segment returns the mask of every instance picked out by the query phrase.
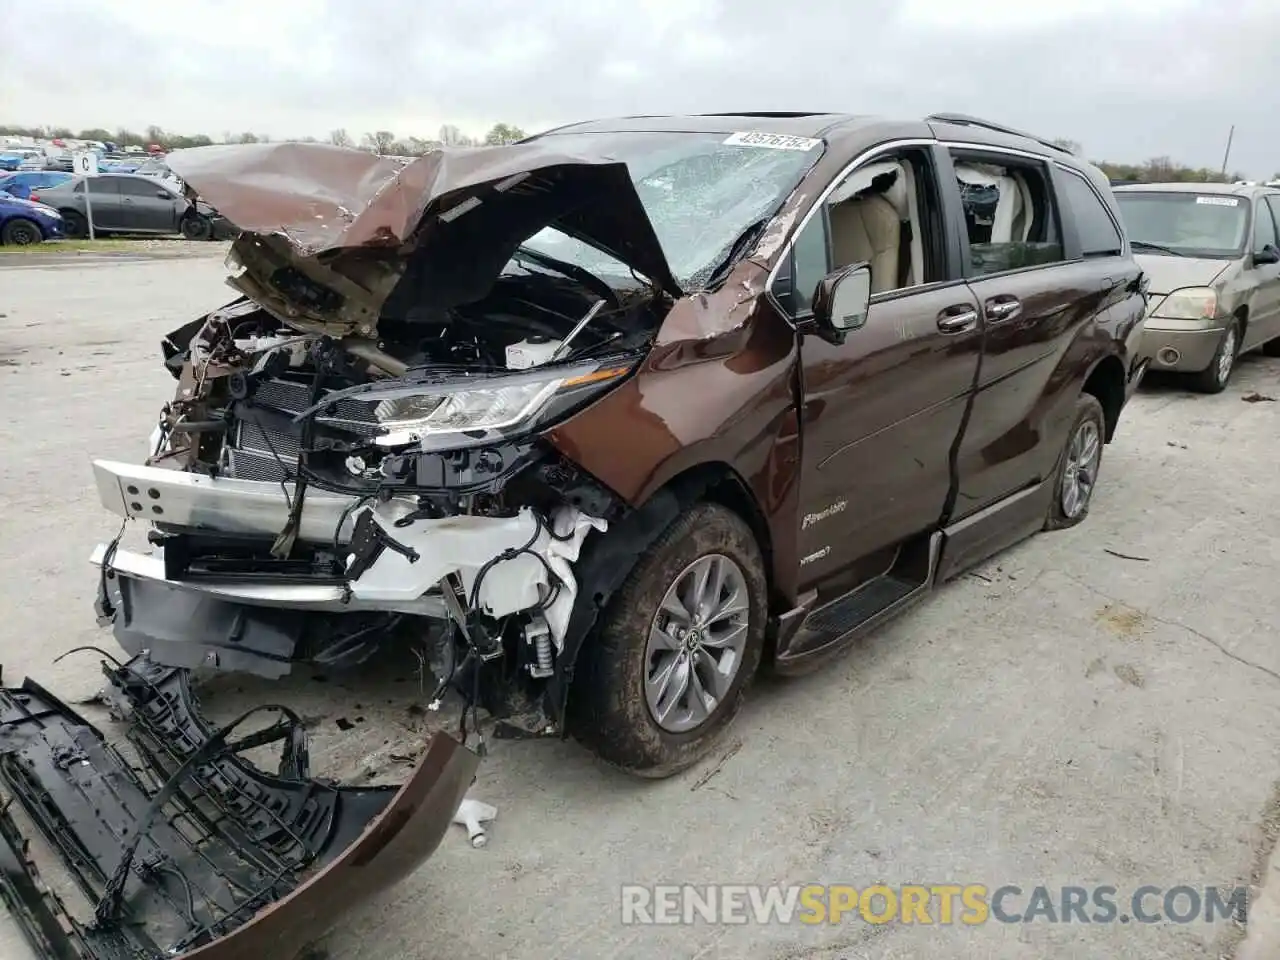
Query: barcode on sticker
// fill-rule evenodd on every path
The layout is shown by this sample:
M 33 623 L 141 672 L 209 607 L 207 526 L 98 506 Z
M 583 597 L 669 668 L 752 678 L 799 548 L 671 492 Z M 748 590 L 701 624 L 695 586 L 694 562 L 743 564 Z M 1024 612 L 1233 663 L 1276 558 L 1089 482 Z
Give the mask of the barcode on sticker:
M 724 141 L 725 145 L 747 146 L 771 149 L 789 150 L 805 152 L 821 145 L 821 140 L 803 137 L 761 132 L 735 132 Z
M 1234 207 L 1240 204 L 1239 198 L 1229 197 L 1199 196 L 1195 199 L 1197 204 L 1203 204 Z

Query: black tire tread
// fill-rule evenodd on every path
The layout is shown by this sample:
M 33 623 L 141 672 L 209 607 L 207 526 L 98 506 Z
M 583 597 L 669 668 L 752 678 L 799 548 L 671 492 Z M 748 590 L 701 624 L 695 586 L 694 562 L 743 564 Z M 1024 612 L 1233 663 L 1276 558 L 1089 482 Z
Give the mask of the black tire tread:
M 61 211 L 65 225 L 64 230 L 66 237 L 74 239 L 86 238 L 88 234 L 88 222 L 84 215 L 74 210 L 67 209 Z
M 6 222 L 0 236 L 0 243 L 7 245 L 16 245 L 16 241 L 12 239 L 16 232 L 15 228 L 30 228 L 35 231 L 39 243 L 43 238 L 43 232 L 37 223 L 24 217 L 14 217 Z
M 1209 364 L 1205 369 L 1189 376 L 1189 384 L 1198 392 L 1209 394 L 1216 394 L 1224 391 L 1227 384 L 1218 382 L 1216 369 L 1228 331 L 1234 329 L 1236 333 L 1236 354 L 1238 359 L 1240 343 L 1240 323 L 1238 319 L 1233 319 L 1228 327 L 1224 329 L 1222 336 Z M 1234 373 L 1234 365 L 1231 372 Z
M 1063 513 L 1061 505 L 1062 486 L 1065 476 L 1065 467 L 1072 437 L 1084 419 L 1089 416 L 1096 420 L 1100 435 L 1099 472 L 1104 458 L 1105 446 L 1100 439 L 1106 436 L 1106 423 L 1104 410 L 1099 400 L 1090 393 L 1082 393 L 1077 399 L 1070 427 L 1055 469 L 1052 500 L 1049 506 L 1043 530 L 1048 531 L 1062 530 L 1078 525 L 1086 519 L 1092 506 L 1093 494 L 1080 515 L 1075 518 L 1069 518 Z
M 180 224 L 180 232 L 184 239 L 195 242 L 206 241 L 212 239 L 214 231 L 212 222 L 207 218 L 199 214 L 189 214 L 184 216 Z M 195 230 L 190 230 L 189 225 L 195 223 L 200 227 Z
M 611 599 L 598 628 L 579 655 L 569 702 L 569 729 L 577 739 L 606 761 L 636 775 L 653 778 L 667 777 L 694 764 L 706 754 L 736 715 L 762 656 L 767 612 L 767 585 L 761 552 L 750 527 L 734 512 L 715 503 L 697 503 L 675 520 L 640 557 L 625 581 Z M 658 728 L 649 714 L 639 673 L 645 639 L 655 610 L 669 584 L 669 576 L 698 557 L 714 551 L 733 556 L 743 570 L 750 594 L 749 633 L 743 661 L 728 699 L 703 729 L 673 735 Z

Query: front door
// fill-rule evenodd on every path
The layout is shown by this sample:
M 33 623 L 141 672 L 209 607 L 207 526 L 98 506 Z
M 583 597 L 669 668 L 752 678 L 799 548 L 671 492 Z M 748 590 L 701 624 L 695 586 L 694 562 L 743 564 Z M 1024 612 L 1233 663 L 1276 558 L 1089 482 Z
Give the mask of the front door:
M 1249 279 L 1257 284 L 1249 305 L 1249 321 L 1243 347 L 1251 349 L 1280 335 L 1280 264 L 1249 264 Z M 1280 231 L 1276 230 L 1280 222 L 1280 196 L 1264 196 L 1255 201 L 1253 244 L 1252 249 L 1257 254 L 1268 242 L 1280 248 Z
M 949 276 L 932 154 L 914 149 L 878 158 L 871 164 L 880 170 L 864 188 L 857 169 L 849 175 L 852 192 L 839 185 L 797 238 L 789 275 L 795 277 L 793 300 L 801 336 L 802 388 L 802 464 L 799 587 L 818 590 L 820 603 L 831 600 L 888 569 L 899 544 L 938 525 L 951 491 L 951 451 L 959 434 L 977 374 L 982 342 L 981 317 L 975 297 L 963 281 Z M 824 275 L 854 262 L 871 263 L 873 297 L 864 325 L 849 332 L 842 345 L 827 343 L 805 327 L 808 293 Z
M 177 198 L 158 182 L 144 177 L 119 177 L 122 214 L 126 229 L 142 232 L 176 232 L 177 226 L 175 211 Z

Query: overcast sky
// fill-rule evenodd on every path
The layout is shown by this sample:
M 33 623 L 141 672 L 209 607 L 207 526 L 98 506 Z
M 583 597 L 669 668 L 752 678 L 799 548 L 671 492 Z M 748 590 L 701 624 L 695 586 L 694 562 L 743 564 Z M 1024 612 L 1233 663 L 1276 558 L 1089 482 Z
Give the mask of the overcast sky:
M 966 111 L 1050 137 L 1078 140 L 1091 158 L 1138 162 L 1163 153 L 1190 165 L 1220 166 L 1229 126 L 1237 125 L 1231 166 L 1259 178 L 1280 171 L 1280 8 L 1264 0 L 810 0 L 788 3 L 741 0 L 186 0 L 146 4 L 133 0 L 31 0 L 6 5 L 0 44 L 0 123 L 144 128 L 152 123 L 183 133 L 258 132 L 276 137 L 326 134 L 340 126 L 356 137 L 376 129 L 432 137 L 445 122 L 477 135 L 499 120 L 516 123 L 530 132 L 560 122 L 619 114 L 705 112 L 750 109 L 812 109 L 911 117 L 939 111 Z

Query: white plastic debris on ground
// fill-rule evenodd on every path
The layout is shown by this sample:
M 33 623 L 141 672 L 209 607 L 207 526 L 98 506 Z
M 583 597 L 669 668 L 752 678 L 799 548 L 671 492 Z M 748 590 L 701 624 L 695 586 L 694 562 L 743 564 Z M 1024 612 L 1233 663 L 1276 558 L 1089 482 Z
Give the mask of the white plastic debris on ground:
M 453 818 L 453 823 L 464 826 L 467 830 L 470 842 L 473 847 L 481 847 L 487 844 L 487 836 L 483 824 L 496 818 L 497 812 L 495 807 L 477 800 L 467 797 L 461 803 Z

